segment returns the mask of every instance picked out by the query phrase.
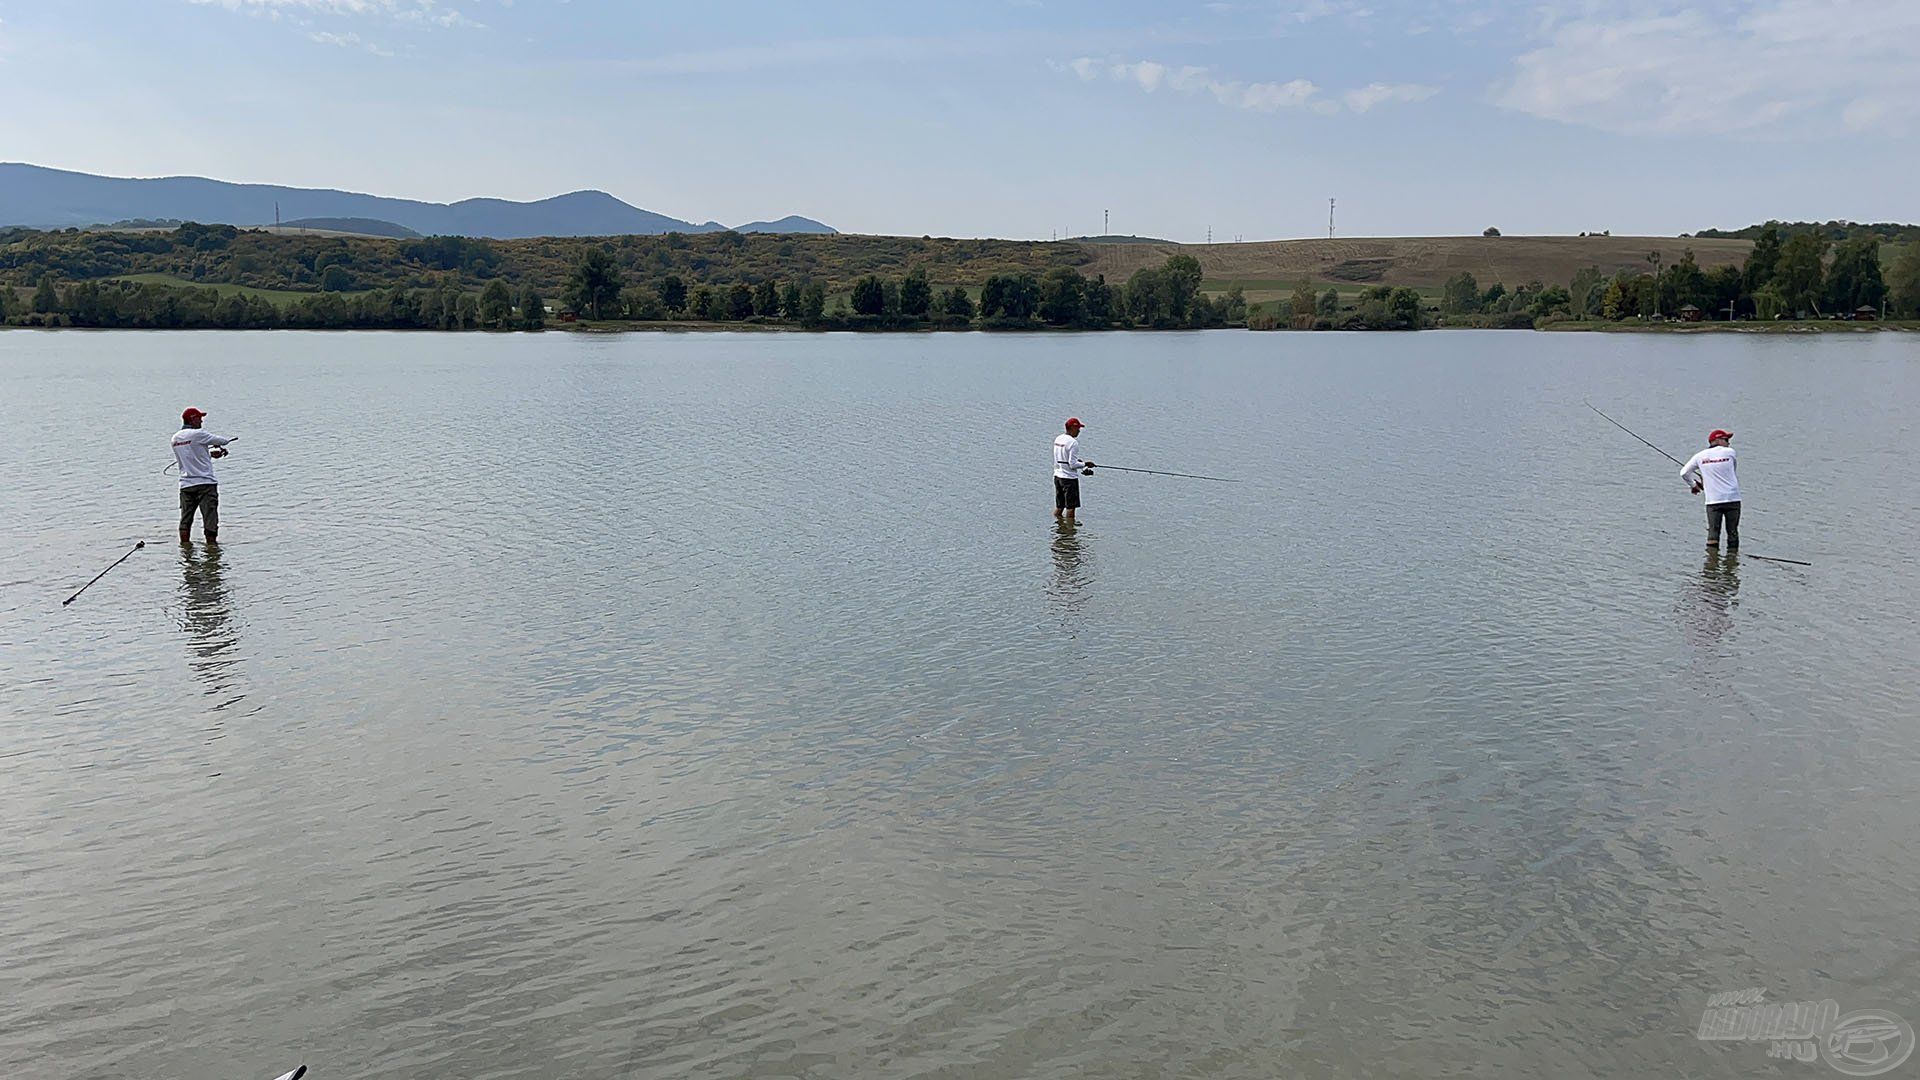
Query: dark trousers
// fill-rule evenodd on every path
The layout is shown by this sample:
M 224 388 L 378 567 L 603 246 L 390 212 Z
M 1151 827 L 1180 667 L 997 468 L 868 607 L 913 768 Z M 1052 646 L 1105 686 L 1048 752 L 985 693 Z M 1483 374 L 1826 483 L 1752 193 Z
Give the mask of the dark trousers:
M 1706 505 L 1707 531 L 1707 546 L 1719 547 L 1722 526 L 1724 522 L 1729 551 L 1739 548 L 1739 526 L 1742 504 L 1738 501 Z
M 180 489 L 180 532 L 190 531 L 196 509 L 200 512 L 206 534 L 212 534 L 218 531 L 218 496 L 216 484 L 205 484 Z
M 1054 481 L 1056 510 L 1077 510 L 1080 506 L 1079 480 L 1062 478 L 1055 476 Z

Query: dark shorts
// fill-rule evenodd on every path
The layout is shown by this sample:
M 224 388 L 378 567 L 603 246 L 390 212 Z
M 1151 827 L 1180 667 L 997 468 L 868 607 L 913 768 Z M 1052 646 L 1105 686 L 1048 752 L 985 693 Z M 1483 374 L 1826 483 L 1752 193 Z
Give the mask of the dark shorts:
M 217 484 L 205 484 L 180 489 L 180 518 L 179 529 L 184 532 L 191 528 L 196 508 L 200 513 L 205 531 L 211 534 L 218 530 L 218 497 Z
M 1066 479 L 1055 476 L 1054 480 L 1055 500 L 1056 509 L 1076 509 L 1080 508 L 1079 483 L 1078 478 Z
M 1725 528 L 1729 549 L 1739 548 L 1739 527 L 1742 504 L 1738 501 L 1717 504 L 1706 505 L 1707 525 L 1707 544 L 1718 547 L 1723 524 Z

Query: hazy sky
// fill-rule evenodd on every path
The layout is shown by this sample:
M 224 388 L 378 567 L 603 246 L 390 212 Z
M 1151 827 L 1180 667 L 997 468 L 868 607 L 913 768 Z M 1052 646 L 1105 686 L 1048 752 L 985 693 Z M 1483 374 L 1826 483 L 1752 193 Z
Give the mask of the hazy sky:
M 677 218 L 735 223 L 799 212 L 855 232 L 1040 238 L 1098 231 L 1107 208 L 1115 231 L 1193 240 L 1325 235 L 1328 196 L 1338 196 L 1341 235 L 1579 232 L 1668 233 L 1782 218 L 1920 219 L 1920 61 L 1920 0 L 1609 0 L 1297 0 L 1190 3 L 1102 0 L 649 3 L 608 0 L 0 0 L 0 159 L 127 176 L 191 174 L 448 201 L 480 194 L 525 199 L 592 187 Z

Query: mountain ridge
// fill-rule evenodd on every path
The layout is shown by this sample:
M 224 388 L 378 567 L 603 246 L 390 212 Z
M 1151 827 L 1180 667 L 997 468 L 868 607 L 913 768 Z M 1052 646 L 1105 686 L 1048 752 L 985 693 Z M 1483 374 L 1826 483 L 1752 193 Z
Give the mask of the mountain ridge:
M 635 207 L 604 191 L 587 189 L 527 202 L 485 197 L 438 203 L 330 189 L 240 183 L 193 176 L 118 178 L 16 162 L 0 162 L 0 226 L 58 229 L 131 219 L 180 219 L 248 227 L 272 225 L 276 219 L 365 219 L 390 222 L 422 234 L 501 239 L 719 232 L 727 228 L 714 221 L 698 224 Z M 742 225 L 738 231 L 832 233 L 838 231 L 810 218 L 794 216 Z

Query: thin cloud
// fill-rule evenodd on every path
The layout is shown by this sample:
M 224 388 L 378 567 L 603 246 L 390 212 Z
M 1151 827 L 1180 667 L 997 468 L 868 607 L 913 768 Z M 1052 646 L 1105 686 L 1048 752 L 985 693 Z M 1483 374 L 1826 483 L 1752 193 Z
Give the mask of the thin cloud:
M 992 55 L 1027 40 L 1025 35 L 1013 32 L 919 36 L 890 35 L 862 37 L 806 39 L 759 45 L 744 45 L 669 53 L 619 62 L 619 69 L 643 75 L 694 75 L 741 74 L 778 69 L 813 67 L 865 61 L 897 61 L 934 56 Z
M 234 12 L 278 18 L 315 16 L 330 17 L 377 17 L 403 22 L 450 27 L 485 28 L 483 24 L 464 15 L 455 4 L 434 0 L 187 0 L 194 5 L 218 8 Z
M 1348 109 L 1356 113 L 1365 113 L 1378 106 L 1391 103 L 1413 103 L 1426 100 L 1439 93 L 1439 88 L 1420 84 L 1392 84 L 1376 82 L 1361 88 L 1349 91 L 1342 95 L 1342 100 Z
M 1412 84 L 1377 83 L 1331 98 L 1310 80 L 1298 78 L 1282 82 L 1254 82 L 1218 76 L 1207 67 L 1190 65 L 1174 66 L 1151 60 L 1116 61 L 1082 57 L 1055 66 L 1071 72 L 1085 82 L 1105 78 L 1134 85 L 1146 93 L 1168 92 L 1211 97 L 1220 104 L 1237 109 L 1268 113 L 1303 109 L 1323 114 L 1338 113 L 1344 107 L 1358 113 L 1389 103 L 1422 101 L 1438 93 L 1437 88 Z
M 337 15 L 393 14 L 399 6 L 392 0 L 189 0 L 196 5 L 218 7 L 231 11 L 253 13 L 299 13 Z
M 1624 134 L 1794 136 L 1825 131 L 1906 130 L 1914 126 L 1913 102 L 1920 100 L 1920 68 L 1910 56 L 1910 43 L 1920 37 L 1920 5 L 1908 0 L 1858 0 L 1839 6 L 1828 0 L 1777 0 L 1739 14 L 1703 6 L 1670 8 L 1656 14 L 1610 19 L 1587 14 L 1553 21 L 1543 29 L 1539 45 L 1516 58 L 1510 76 L 1492 91 L 1495 104 L 1532 116 Z
M 1146 93 L 1155 93 L 1163 89 L 1182 94 L 1205 94 L 1230 107 L 1266 112 L 1309 106 L 1320 92 L 1309 80 L 1297 79 L 1283 83 L 1242 81 L 1215 77 L 1206 67 L 1188 65 L 1176 67 L 1150 60 L 1104 63 L 1084 56 L 1066 65 L 1084 80 L 1091 81 L 1104 74 L 1116 81 L 1130 82 Z
M 485 24 L 469 18 L 456 9 L 448 8 L 438 10 L 428 7 L 424 7 L 397 13 L 394 18 L 403 21 L 425 23 L 449 28 L 458 27 L 473 29 L 486 29 Z
M 1278 13 L 1280 19 L 1284 22 L 1303 24 L 1338 16 L 1344 16 L 1356 19 L 1365 19 L 1372 16 L 1372 10 L 1350 0 L 1306 0 L 1306 2 L 1284 5 Z
M 663 54 L 635 59 L 622 65 L 626 69 L 643 74 L 668 75 L 738 74 L 775 68 L 811 66 L 855 60 L 887 58 L 929 43 L 922 39 L 891 37 L 803 40 L 770 45 L 751 45 Z
M 313 32 L 308 34 L 309 39 L 317 43 L 352 49 L 360 49 L 380 57 L 394 57 L 394 52 L 376 43 L 364 40 L 356 33 Z

